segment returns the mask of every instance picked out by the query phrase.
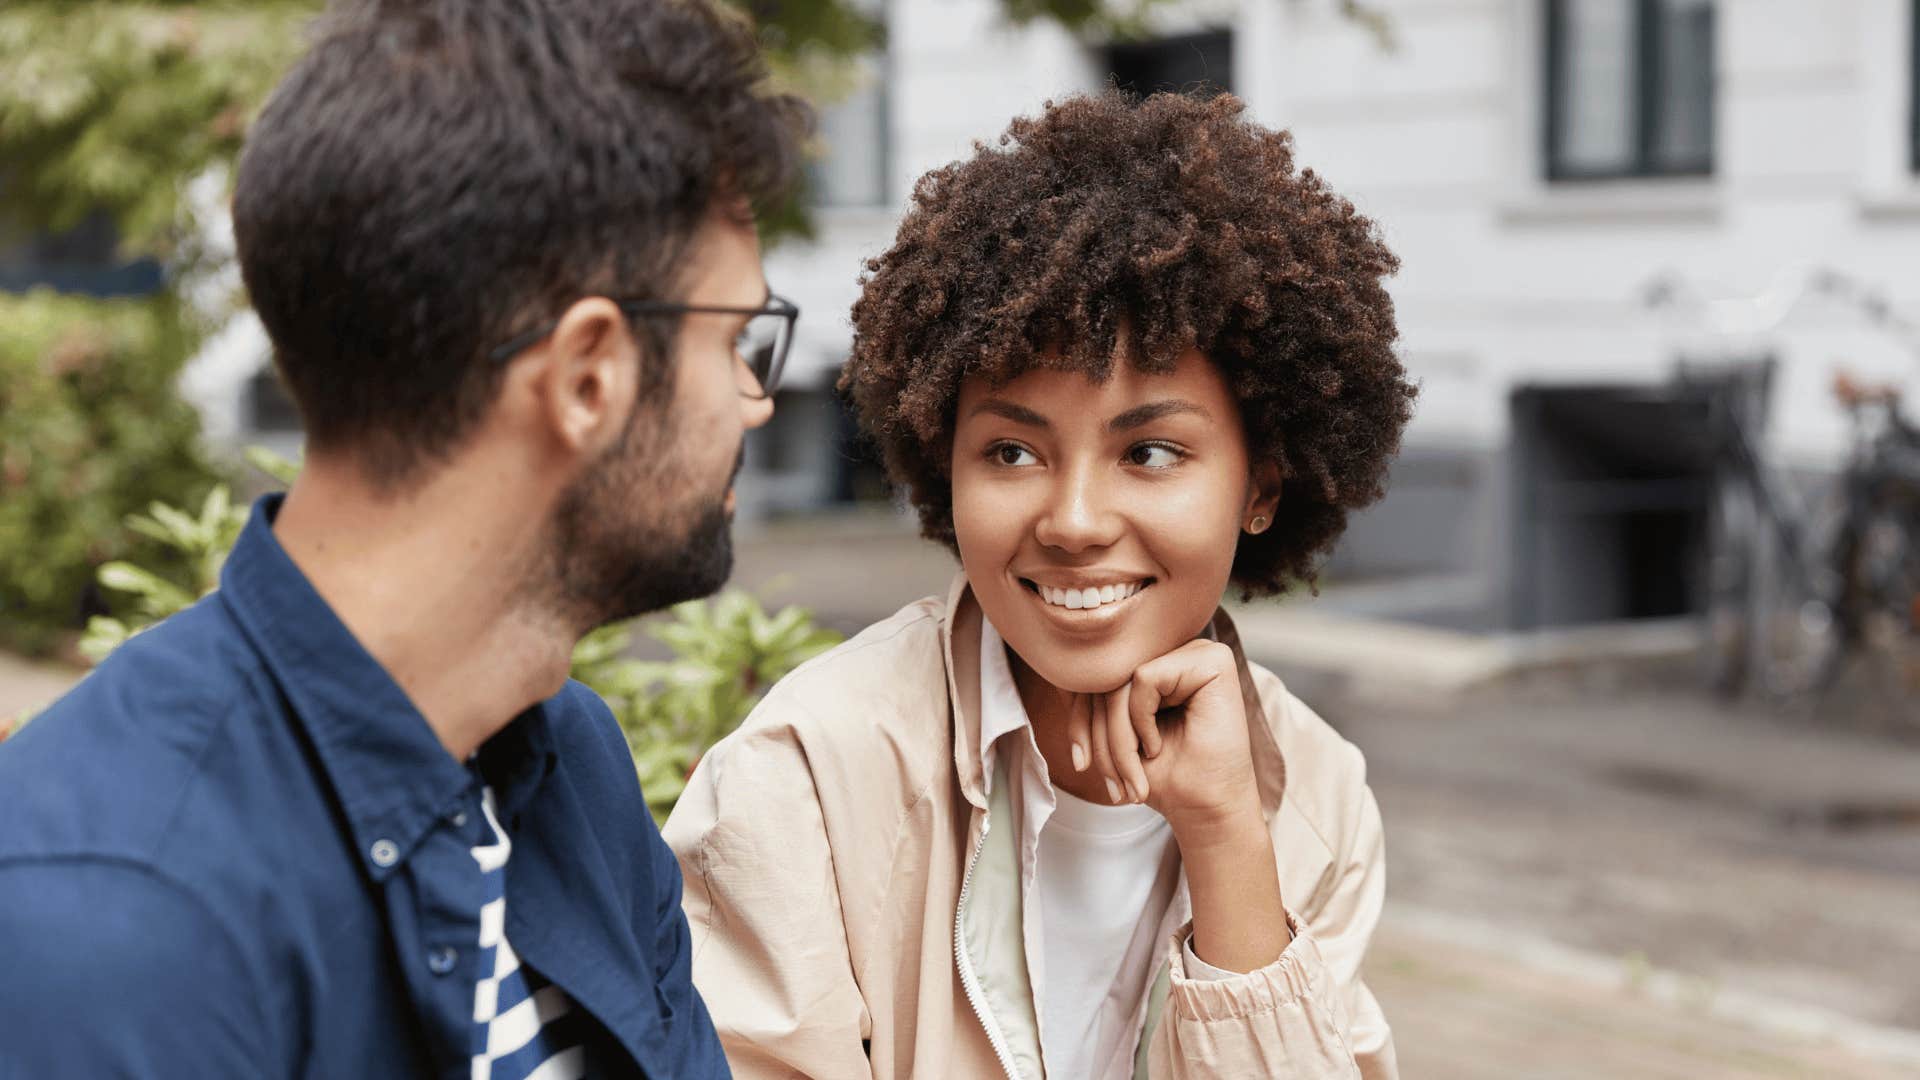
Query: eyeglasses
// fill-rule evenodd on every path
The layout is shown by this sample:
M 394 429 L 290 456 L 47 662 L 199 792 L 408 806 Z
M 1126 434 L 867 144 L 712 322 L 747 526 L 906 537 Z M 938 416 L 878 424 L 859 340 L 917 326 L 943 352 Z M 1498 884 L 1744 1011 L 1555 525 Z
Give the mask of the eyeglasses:
M 799 314 L 798 306 L 784 298 L 770 294 L 766 303 L 759 307 L 742 307 L 697 305 L 666 301 L 641 300 L 615 301 L 616 307 L 630 318 L 649 316 L 681 316 L 689 314 L 747 315 L 749 319 L 735 341 L 735 354 L 746 364 L 760 388 L 760 393 L 743 395 L 763 399 L 771 396 L 777 388 L 793 338 L 794 326 Z M 491 351 L 487 356 L 493 363 L 504 363 L 552 333 L 558 325 L 558 319 L 510 339 Z

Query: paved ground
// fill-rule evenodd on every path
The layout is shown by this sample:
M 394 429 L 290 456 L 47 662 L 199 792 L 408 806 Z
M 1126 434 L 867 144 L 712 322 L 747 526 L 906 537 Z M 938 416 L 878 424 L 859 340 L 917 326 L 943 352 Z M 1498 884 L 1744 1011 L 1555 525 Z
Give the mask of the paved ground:
M 1782 1034 L 1713 1013 L 1704 998 L 1659 996 L 1639 986 L 1626 968 L 1612 979 L 1570 974 L 1540 964 L 1517 964 L 1500 951 L 1459 945 L 1440 934 L 1413 932 L 1390 911 L 1369 955 L 1369 979 L 1395 1029 L 1403 1075 L 1413 1080 L 1485 1080 L 1510 1076 L 1557 1080 L 1683 1080 L 1802 1077 L 1824 1080 L 1911 1077 L 1920 1069 L 1920 1059 L 1876 1060 L 1828 1038 Z
M 4 734 L 11 718 L 23 712 L 43 707 L 70 686 L 79 673 L 73 669 L 51 664 L 28 662 L 0 651 L 0 734 Z
M 1408 1077 L 1920 1077 L 1920 754 L 1920 746 L 1712 705 L 1672 678 L 1646 679 L 1647 664 L 1565 664 L 1525 678 L 1510 674 L 1543 646 L 1355 621 L 1312 604 L 1266 609 L 1241 621 L 1250 649 L 1366 751 L 1388 830 L 1391 901 L 1368 970 L 1397 1030 Z M 855 630 L 909 599 L 941 590 L 952 574 L 951 559 L 887 518 L 766 528 L 741 540 L 736 578 L 776 603 L 801 602 L 841 629 Z M 69 676 L 0 658 L 0 715 L 49 699 Z M 1629 655 L 1671 646 L 1671 627 L 1606 646 Z M 1547 644 L 1563 660 L 1603 645 L 1575 640 Z

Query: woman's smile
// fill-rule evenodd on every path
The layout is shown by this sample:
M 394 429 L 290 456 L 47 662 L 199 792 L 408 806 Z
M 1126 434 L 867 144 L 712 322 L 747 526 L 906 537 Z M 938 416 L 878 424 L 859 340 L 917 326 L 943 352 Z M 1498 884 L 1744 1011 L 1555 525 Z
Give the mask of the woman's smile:
M 1091 575 L 1079 574 L 1059 578 L 1049 577 L 1038 580 L 1028 577 L 1015 577 L 1036 603 L 1063 626 L 1081 630 L 1111 626 L 1137 607 L 1139 595 L 1156 583 L 1157 579 L 1147 575 Z

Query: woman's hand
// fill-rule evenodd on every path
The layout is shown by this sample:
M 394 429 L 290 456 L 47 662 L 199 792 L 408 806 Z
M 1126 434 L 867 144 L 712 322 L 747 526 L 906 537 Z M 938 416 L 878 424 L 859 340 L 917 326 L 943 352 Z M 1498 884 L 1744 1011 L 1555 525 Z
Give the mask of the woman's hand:
M 1153 807 L 1168 820 L 1179 848 L 1193 909 L 1193 950 L 1203 960 L 1226 971 L 1250 972 L 1275 961 L 1292 940 L 1279 889 L 1275 854 L 1261 813 L 1244 698 L 1234 652 L 1223 644 L 1198 639 L 1141 666 L 1126 685 L 1106 695 L 1091 696 L 1071 710 L 1069 730 L 1076 765 L 1085 762 L 1107 778 L 1108 790 Z
M 1235 655 L 1225 644 L 1197 639 L 1140 666 L 1128 683 L 1105 695 L 1089 695 L 1072 710 L 1068 727 L 1076 764 L 1087 762 L 1118 794 L 1115 801 L 1145 802 L 1166 817 L 1177 833 L 1214 830 L 1246 822 L 1248 812 L 1259 818 L 1258 789 L 1252 762 L 1247 715 Z

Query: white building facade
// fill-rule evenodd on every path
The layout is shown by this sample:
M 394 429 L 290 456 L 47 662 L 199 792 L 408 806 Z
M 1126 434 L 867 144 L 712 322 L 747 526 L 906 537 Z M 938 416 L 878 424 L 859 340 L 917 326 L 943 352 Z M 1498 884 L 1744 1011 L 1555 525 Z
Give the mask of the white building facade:
M 873 59 L 862 89 L 824 117 L 828 154 L 815 173 L 818 237 L 771 254 L 769 278 L 804 310 L 780 415 L 753 448 L 741 495 L 759 513 L 817 510 L 874 489 L 872 476 L 850 466 L 844 419 L 829 389 L 850 342 L 847 318 L 863 260 L 885 248 L 915 180 L 1054 96 L 1101 87 L 1116 73 L 1139 89 L 1210 82 L 1242 96 L 1256 121 L 1293 130 L 1298 158 L 1375 219 L 1405 264 L 1394 285 L 1408 366 L 1423 391 L 1387 501 L 1357 521 L 1329 573 L 1347 579 L 1390 574 L 1427 582 L 1407 613 L 1455 624 L 1513 628 L 1675 612 L 1686 603 L 1685 564 L 1700 506 L 1684 436 L 1690 412 L 1657 400 L 1682 350 L 1764 350 L 1778 357 L 1769 444 L 1796 465 L 1832 466 L 1847 444 L 1843 418 L 1824 391 L 1835 364 L 1919 384 L 1920 359 L 1842 305 L 1809 304 L 1744 342 L 1708 335 L 1699 313 L 1650 310 L 1647 285 L 1662 274 L 1714 295 L 1754 294 L 1800 267 L 1828 267 L 1885 293 L 1897 308 L 1920 314 L 1920 83 L 1915 0 L 1371 0 L 1361 6 L 1385 16 L 1390 42 L 1328 0 L 1174 0 L 1156 15 L 1162 38 L 1122 47 L 1079 39 L 1052 26 L 1008 27 L 997 0 L 886 0 L 887 52 Z M 218 432 L 258 439 L 248 412 L 259 348 L 239 335 L 210 352 L 194 385 Z

